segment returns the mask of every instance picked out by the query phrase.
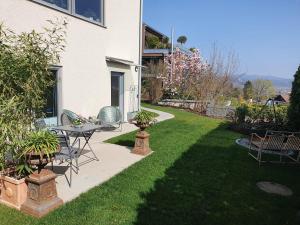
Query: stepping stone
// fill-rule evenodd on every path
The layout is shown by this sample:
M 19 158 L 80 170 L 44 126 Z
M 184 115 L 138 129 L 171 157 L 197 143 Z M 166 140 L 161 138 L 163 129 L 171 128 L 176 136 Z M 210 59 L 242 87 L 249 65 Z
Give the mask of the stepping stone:
M 259 182 L 256 184 L 258 188 L 265 192 L 272 194 L 275 194 L 283 196 L 292 196 L 293 194 L 292 190 L 285 186 L 277 183 L 269 182 Z

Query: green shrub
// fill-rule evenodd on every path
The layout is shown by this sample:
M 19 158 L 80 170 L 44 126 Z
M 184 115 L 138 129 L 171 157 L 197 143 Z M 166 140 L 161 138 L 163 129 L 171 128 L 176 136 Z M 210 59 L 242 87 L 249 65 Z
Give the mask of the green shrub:
M 51 65 L 59 63 L 60 58 L 60 54 L 64 49 L 65 25 L 65 21 L 59 22 L 53 22 L 49 21 L 50 27 L 44 29 L 41 33 L 34 30 L 17 34 L 8 29 L 0 22 L 0 170 L 5 170 L 8 164 L 16 166 L 20 163 L 20 159 L 16 158 L 18 152 L 21 151 L 23 141 L 32 129 L 32 125 L 36 119 L 43 116 L 43 110 L 46 103 L 45 95 L 47 90 L 54 85 L 52 74 L 49 69 Z M 5 160 L 8 154 L 12 156 L 9 163 Z
M 256 105 L 256 104 L 252 105 L 248 105 L 244 104 L 236 108 L 235 115 L 235 122 L 241 124 L 241 123 L 260 124 L 272 124 L 273 127 L 283 128 L 283 127 L 287 126 L 287 121 L 288 121 L 287 117 L 288 107 L 285 105 L 281 105 L 275 106 L 275 114 L 273 106 Z
M 236 108 L 235 113 L 235 122 L 241 124 L 239 123 L 244 123 L 246 118 L 246 116 L 248 113 L 248 106 L 245 104 L 242 105 Z

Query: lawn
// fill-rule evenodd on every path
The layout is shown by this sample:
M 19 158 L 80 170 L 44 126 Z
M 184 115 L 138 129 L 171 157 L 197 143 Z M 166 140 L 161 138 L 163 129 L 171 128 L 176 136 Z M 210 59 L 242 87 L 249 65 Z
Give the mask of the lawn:
M 44 224 L 63 225 L 74 224 L 103 225 L 114 224 L 153 225 L 191 225 L 195 224 L 208 225 L 257 225 L 278 225 L 297 224 L 296 215 L 300 208 L 300 192 L 299 167 L 292 165 L 280 165 L 268 164 L 259 168 L 257 162 L 248 156 L 246 150 L 238 146 L 234 142 L 240 135 L 228 130 L 225 121 L 207 118 L 177 109 L 156 107 L 150 106 L 154 108 L 169 112 L 175 115 L 175 119 L 170 120 L 157 124 L 149 129 L 151 136 L 151 145 L 154 153 L 110 180 L 104 184 L 89 191 L 40 220 L 33 219 L 5 206 L 0 206 L 0 224 L 7 225 Z M 256 182 L 262 180 L 278 182 L 291 188 L 294 192 L 293 197 L 282 197 L 264 193 L 255 186 Z M 109 140 L 110 143 L 133 146 L 134 142 L 134 132 Z

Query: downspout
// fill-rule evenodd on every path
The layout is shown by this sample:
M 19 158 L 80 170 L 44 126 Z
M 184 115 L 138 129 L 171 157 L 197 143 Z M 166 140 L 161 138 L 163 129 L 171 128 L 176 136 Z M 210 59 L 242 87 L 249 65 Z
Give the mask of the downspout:
M 140 0 L 140 13 L 139 30 L 139 65 L 143 65 L 142 64 L 143 46 L 142 45 L 143 41 L 142 38 L 143 34 L 142 36 L 143 22 L 142 24 L 143 18 L 143 0 Z M 142 74 L 142 67 L 139 67 L 138 78 L 138 111 L 141 111 L 141 96 Z

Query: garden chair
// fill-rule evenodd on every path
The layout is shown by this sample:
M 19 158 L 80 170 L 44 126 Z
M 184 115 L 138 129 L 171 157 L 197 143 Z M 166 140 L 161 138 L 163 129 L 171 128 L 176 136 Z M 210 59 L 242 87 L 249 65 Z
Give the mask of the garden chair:
M 79 119 L 83 124 L 90 123 L 87 119 L 69 110 L 64 109 L 62 114 L 61 117 L 61 123 L 63 126 L 66 125 L 72 125 L 74 121 Z M 70 132 L 66 134 L 70 137 L 74 137 L 76 138 L 74 142 L 80 137 L 84 137 L 83 136 L 79 136 L 78 138 L 78 134 L 75 134 L 71 132 Z M 93 134 L 89 132 L 88 132 L 84 134 L 87 137 L 89 137 Z M 72 146 L 74 144 L 73 142 Z
M 61 116 L 61 124 L 64 125 L 71 125 L 73 124 L 75 120 L 79 120 L 83 123 L 89 123 L 89 121 L 85 118 L 69 110 L 64 109 Z
M 295 162 L 299 163 L 300 155 L 300 138 L 299 134 L 295 133 L 293 134 L 289 135 L 285 144 L 284 145 L 284 150 L 290 152 L 292 151 L 294 153 L 295 157 L 293 157 L 293 155 L 288 154 L 287 156 L 292 160 Z
M 78 174 L 79 168 L 78 161 L 79 155 L 79 151 L 78 151 L 73 147 L 69 144 L 69 140 L 67 135 L 62 134 L 57 134 L 57 139 L 58 137 L 60 147 L 58 152 L 55 155 L 55 161 L 59 161 L 60 163 L 58 164 L 66 163 L 69 170 L 69 179 L 66 174 L 64 174 L 69 185 L 71 188 L 72 182 L 72 174 L 74 171 L 77 175 Z M 79 139 L 75 142 L 78 142 L 78 149 L 80 149 L 80 139 Z M 53 165 L 53 161 L 52 164 L 52 170 L 54 170 Z M 74 159 L 75 163 L 74 165 L 73 161 Z
M 106 106 L 101 109 L 97 117 L 97 118 L 102 126 L 104 127 L 102 128 L 111 128 L 116 129 L 120 128 L 120 131 L 122 131 L 122 115 L 119 109 L 119 108 L 112 106 Z
M 34 126 L 36 130 L 45 130 L 47 129 L 47 125 L 44 119 L 42 117 L 41 119 L 37 119 L 34 123 Z
M 255 159 L 259 162 L 259 166 L 263 162 L 267 162 L 262 160 L 262 155 L 265 154 L 279 155 L 280 157 L 280 163 L 282 160 L 282 156 L 288 156 L 289 152 L 288 150 L 284 149 L 284 147 L 285 141 L 287 137 L 284 133 L 280 132 L 271 131 L 267 131 L 264 137 L 260 136 L 255 133 L 251 134 L 251 137 L 249 147 L 249 155 Z

